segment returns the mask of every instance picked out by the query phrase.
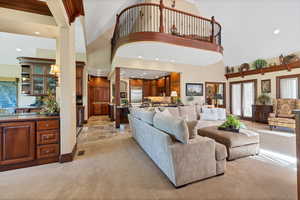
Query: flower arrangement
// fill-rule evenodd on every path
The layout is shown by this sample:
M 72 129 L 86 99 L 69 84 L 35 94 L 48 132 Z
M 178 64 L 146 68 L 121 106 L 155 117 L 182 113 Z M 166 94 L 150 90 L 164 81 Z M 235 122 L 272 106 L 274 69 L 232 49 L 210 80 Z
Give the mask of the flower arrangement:
M 43 103 L 44 105 L 41 111 L 42 114 L 51 115 L 59 115 L 59 106 L 57 102 L 54 94 L 49 90 L 48 91 L 48 96 L 43 99 Z
M 271 100 L 270 96 L 265 93 L 262 93 L 257 99 L 257 101 L 258 103 L 264 105 L 272 103 L 271 102 Z

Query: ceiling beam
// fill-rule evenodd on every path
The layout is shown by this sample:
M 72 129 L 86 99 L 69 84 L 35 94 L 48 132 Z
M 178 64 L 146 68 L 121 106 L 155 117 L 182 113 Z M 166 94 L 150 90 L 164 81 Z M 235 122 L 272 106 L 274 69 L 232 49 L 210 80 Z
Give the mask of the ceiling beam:
M 11 9 L 28 12 L 42 15 L 51 16 L 52 16 L 52 14 L 49 9 L 46 3 L 46 2 L 41 1 L 37 0 L 0 0 L 0 7 Z
M 84 10 L 83 1 L 81 0 L 63 0 L 64 6 L 68 15 L 70 24 L 75 21 L 75 18 L 81 15 L 84 16 Z

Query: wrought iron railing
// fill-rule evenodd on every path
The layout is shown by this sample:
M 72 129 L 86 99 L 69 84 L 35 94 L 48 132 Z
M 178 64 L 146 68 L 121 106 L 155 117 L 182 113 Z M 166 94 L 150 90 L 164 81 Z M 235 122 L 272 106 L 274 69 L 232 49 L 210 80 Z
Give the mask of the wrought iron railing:
M 221 46 L 221 25 L 215 21 L 214 17 L 209 19 L 171 8 L 165 7 L 162 2 L 160 4 L 148 3 L 143 3 L 134 5 L 129 7 L 125 9 L 117 16 L 117 20 L 112 40 L 112 47 L 114 51 L 115 46 L 119 39 L 126 37 L 133 33 L 148 32 L 156 32 L 170 34 L 179 37 L 195 40 L 203 41 L 215 44 Z

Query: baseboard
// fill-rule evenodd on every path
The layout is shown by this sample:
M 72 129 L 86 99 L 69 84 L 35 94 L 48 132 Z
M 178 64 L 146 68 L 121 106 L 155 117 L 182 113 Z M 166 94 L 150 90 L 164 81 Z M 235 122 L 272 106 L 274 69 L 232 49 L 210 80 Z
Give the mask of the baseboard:
M 60 163 L 71 162 L 72 162 L 75 156 L 75 155 L 77 148 L 77 143 L 76 143 L 73 148 L 72 152 L 67 154 L 64 154 L 60 155 L 59 160 Z
M 89 121 L 85 120 L 84 119 L 83 124 L 87 124 L 87 122 Z

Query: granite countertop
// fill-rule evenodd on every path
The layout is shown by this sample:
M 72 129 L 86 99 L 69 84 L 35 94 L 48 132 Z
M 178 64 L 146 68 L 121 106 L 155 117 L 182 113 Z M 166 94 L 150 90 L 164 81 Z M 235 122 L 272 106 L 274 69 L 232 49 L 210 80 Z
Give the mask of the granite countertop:
M 53 119 L 58 119 L 61 117 L 59 116 L 50 116 L 42 114 L 32 113 L 23 113 L 21 114 L 0 114 L 0 123 L 5 122 L 9 122 L 26 121 L 34 121 L 38 120 Z

